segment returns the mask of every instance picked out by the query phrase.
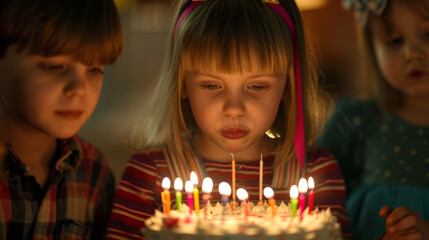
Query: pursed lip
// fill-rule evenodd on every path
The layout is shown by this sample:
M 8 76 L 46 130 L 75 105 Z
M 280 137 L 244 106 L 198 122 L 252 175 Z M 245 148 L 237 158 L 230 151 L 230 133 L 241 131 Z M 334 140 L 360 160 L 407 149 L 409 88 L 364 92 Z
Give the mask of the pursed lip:
M 61 117 L 66 119 L 73 120 L 80 118 L 82 116 L 83 112 L 78 110 L 66 110 L 62 111 L 55 111 L 55 114 Z
M 226 128 L 228 129 L 223 129 L 221 132 L 222 136 L 223 136 L 228 139 L 234 140 L 242 138 L 246 136 L 249 132 L 249 130 L 242 128 Z
M 408 77 L 415 79 L 418 79 L 428 74 L 424 71 L 417 69 L 412 69 L 410 72 L 409 70 Z

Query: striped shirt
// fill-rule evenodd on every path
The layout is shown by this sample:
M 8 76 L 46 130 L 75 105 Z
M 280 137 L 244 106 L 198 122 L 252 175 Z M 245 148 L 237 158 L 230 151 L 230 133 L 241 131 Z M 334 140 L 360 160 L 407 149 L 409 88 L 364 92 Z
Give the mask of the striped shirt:
M 0 239 L 11 239 L 15 240 L 24 239 L 104 239 L 104 233 L 113 202 L 115 190 L 115 184 L 113 176 L 104 157 L 93 145 L 81 140 L 77 136 L 67 140 L 59 140 L 59 157 L 51 174 L 45 188 L 41 187 L 30 173 L 27 166 L 14 154 L 11 147 L 5 159 L 0 174 Z
M 155 209 L 161 209 L 161 195 L 162 189 L 161 182 L 164 177 L 172 178 L 173 172 L 163 151 L 137 153 L 130 158 L 119 184 L 113 209 L 108 226 L 106 238 L 111 239 L 143 239 L 141 230 L 144 226 L 144 220 L 153 215 Z M 297 184 L 301 177 L 313 177 L 315 181 L 315 191 L 314 206 L 323 209 L 330 208 L 341 224 L 343 237 L 350 238 L 347 213 L 345 207 L 345 188 L 343 178 L 336 161 L 332 155 L 320 148 L 312 150 L 309 154 L 305 169 L 302 175 L 296 160 L 273 167 L 275 160 L 274 154 L 263 158 L 263 187 L 272 186 L 275 193 L 276 200 L 290 201 L 289 192 L 291 185 Z M 236 163 L 236 188 L 244 187 L 249 192 L 249 200 L 257 201 L 259 197 L 259 161 L 255 162 Z M 221 198 L 218 192 L 218 184 L 223 181 L 231 183 L 232 175 L 232 163 L 220 163 L 202 159 L 196 163 L 202 164 L 207 175 L 212 178 L 214 185 L 212 195 L 213 200 Z M 200 183 L 204 176 L 197 173 Z M 172 202 L 176 194 L 171 194 Z

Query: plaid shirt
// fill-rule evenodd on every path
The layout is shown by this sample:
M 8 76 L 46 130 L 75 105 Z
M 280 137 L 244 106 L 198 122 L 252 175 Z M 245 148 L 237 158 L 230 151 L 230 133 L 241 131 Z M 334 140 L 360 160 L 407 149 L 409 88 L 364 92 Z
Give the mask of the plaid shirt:
M 104 239 L 104 232 L 110 213 L 114 196 L 114 178 L 103 155 L 92 145 L 76 137 L 59 141 L 60 158 L 55 162 L 55 169 L 51 174 L 46 188 L 42 189 L 23 162 L 18 159 L 11 148 L 5 158 L 0 175 L 0 239 Z

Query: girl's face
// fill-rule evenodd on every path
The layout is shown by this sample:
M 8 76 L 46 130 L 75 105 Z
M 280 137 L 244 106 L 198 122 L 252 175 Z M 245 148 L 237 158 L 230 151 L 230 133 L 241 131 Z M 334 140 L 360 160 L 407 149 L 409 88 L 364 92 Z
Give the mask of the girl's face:
M 266 144 L 265 133 L 272 125 L 276 117 L 287 79 L 286 74 L 262 74 L 245 72 L 241 74 L 239 73 L 229 74 L 218 72 L 188 72 L 185 77 L 184 94 L 189 100 L 193 115 L 197 123 L 201 130 L 201 134 L 199 140 L 200 145 L 204 145 L 204 149 L 210 149 L 214 152 L 233 153 L 245 154 L 251 152 L 262 153 Z
M 406 7 L 402 6 L 396 1 L 392 1 L 387 13 L 388 20 L 384 23 L 378 18 L 373 20 L 373 43 L 378 64 L 383 75 L 390 85 L 404 94 L 405 101 L 410 100 L 415 100 L 429 102 L 429 16 L 424 17 Z
M 26 50 L 17 54 L 15 46 L 11 46 L 6 53 L 5 57 L 0 60 L 0 78 L 5 85 L 0 90 L 2 100 L 11 115 L 11 126 L 15 129 L 20 129 L 35 136 L 46 136 L 64 139 L 75 135 L 92 113 L 97 103 L 102 85 L 103 73 L 103 66 L 87 66 L 66 55 L 47 57 L 39 55 L 30 55 Z

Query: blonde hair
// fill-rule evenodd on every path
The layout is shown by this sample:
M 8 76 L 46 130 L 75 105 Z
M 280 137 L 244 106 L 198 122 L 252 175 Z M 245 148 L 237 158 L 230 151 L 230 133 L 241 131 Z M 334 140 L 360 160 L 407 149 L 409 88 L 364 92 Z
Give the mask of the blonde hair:
M 280 134 L 278 151 L 280 163 L 294 157 L 294 149 L 293 145 L 296 121 L 296 101 L 294 63 L 294 46 L 290 31 L 285 22 L 277 12 L 259 0 L 208 0 L 198 6 L 184 18 L 177 30 L 175 37 L 171 36 L 169 55 L 165 67 L 165 73 L 160 79 L 154 91 L 148 107 L 139 123 L 133 136 L 136 141 L 136 146 L 146 150 L 161 148 L 167 145 L 171 149 L 183 157 L 188 150 L 187 144 L 182 143 L 184 133 L 192 139 L 192 133 L 199 128 L 193 117 L 188 100 L 181 97 L 185 73 L 189 71 L 199 71 L 216 70 L 228 73 L 237 72 L 247 72 L 287 73 L 289 79 L 285 87 L 284 96 L 275 120 L 269 131 Z M 294 23 L 298 40 L 298 48 L 302 75 L 303 97 L 306 138 L 307 143 L 313 141 L 321 126 L 320 120 L 324 119 L 323 102 L 318 99 L 325 93 L 320 91 L 318 83 L 319 71 L 308 54 L 304 39 L 303 25 L 299 11 L 294 1 L 280 1 Z M 181 1 L 175 19 L 177 19 L 190 1 Z
M 383 111 L 389 111 L 393 112 L 396 108 L 400 107 L 403 102 L 403 93 L 400 91 L 392 87 L 387 81 L 380 70 L 376 57 L 373 42 L 373 29 L 372 29 L 374 22 L 378 22 L 384 25 L 388 25 L 391 17 L 390 9 L 393 1 L 396 1 L 404 7 L 406 7 L 422 16 L 429 17 L 429 2 L 425 0 L 415 0 L 411 1 L 405 0 L 389 0 L 385 10 L 381 15 L 376 15 L 372 13 L 368 16 L 368 21 L 363 29 L 359 27 L 357 29 L 358 42 L 360 47 L 362 72 L 363 72 L 363 76 L 367 81 L 365 84 L 365 90 L 362 97 L 369 97 L 375 99 L 377 103 Z

